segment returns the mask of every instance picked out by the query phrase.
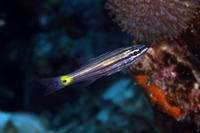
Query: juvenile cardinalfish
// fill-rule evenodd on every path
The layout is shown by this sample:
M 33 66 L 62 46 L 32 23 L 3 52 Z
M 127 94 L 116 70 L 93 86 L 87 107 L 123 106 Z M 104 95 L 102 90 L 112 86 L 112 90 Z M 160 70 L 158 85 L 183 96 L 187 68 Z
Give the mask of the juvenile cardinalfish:
M 91 83 L 100 78 L 104 76 L 108 76 L 114 73 L 118 72 L 123 69 L 129 67 L 140 59 L 145 53 L 148 49 L 149 48 L 144 45 L 134 45 L 130 47 L 121 48 L 101 55 L 96 58 L 90 60 L 87 64 L 80 68 L 66 75 L 49 78 L 41 79 L 37 80 L 41 83 L 48 88 L 45 91 L 45 95 L 51 94 L 52 93 L 63 88 L 68 85 L 82 81 L 86 81 L 89 83 Z

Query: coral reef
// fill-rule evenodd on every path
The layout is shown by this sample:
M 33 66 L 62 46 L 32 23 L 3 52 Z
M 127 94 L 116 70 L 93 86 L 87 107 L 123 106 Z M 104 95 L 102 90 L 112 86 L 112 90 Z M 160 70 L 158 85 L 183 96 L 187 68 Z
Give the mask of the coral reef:
M 155 44 L 148 50 L 146 55 L 138 62 L 132 66 L 131 71 L 132 75 L 138 74 L 144 75 L 142 74 L 148 75 L 148 77 L 144 76 L 136 76 L 138 83 L 144 88 L 147 93 L 152 99 L 152 101 L 156 101 L 163 111 L 173 116 L 178 120 L 187 121 L 194 121 L 199 126 L 199 118 L 198 116 L 200 112 L 200 105 L 199 101 L 200 95 L 199 96 L 200 90 L 200 72 L 199 70 L 200 64 L 199 60 L 183 47 L 180 47 L 178 43 L 174 42 L 168 42 L 164 43 Z M 136 69 L 138 71 L 132 71 Z
M 188 23 L 191 18 L 195 12 L 196 10 L 198 0 L 141 0 L 143 1 L 137 0 L 109 0 L 106 4 L 106 9 L 111 10 L 110 15 L 114 15 L 117 17 L 112 21 L 120 23 L 118 24 L 122 29 L 122 31 L 126 31 L 135 37 L 135 40 L 140 41 L 154 41 L 169 38 L 173 38 L 174 36 L 179 34 Z

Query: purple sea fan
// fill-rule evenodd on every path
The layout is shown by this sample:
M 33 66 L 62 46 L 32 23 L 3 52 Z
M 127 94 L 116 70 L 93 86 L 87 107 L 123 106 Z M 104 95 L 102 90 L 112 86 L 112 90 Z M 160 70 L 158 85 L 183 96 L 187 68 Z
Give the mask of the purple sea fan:
M 114 15 L 117 17 L 112 21 L 120 23 L 118 24 L 122 29 L 122 31 L 126 31 L 136 38 L 135 39 L 135 40 L 140 41 L 148 41 L 152 42 L 157 40 L 171 38 L 179 34 L 181 31 L 187 24 L 190 20 L 193 15 L 196 11 L 198 0 L 108 0 L 108 1 L 105 6 L 107 10 L 111 10 L 110 15 Z

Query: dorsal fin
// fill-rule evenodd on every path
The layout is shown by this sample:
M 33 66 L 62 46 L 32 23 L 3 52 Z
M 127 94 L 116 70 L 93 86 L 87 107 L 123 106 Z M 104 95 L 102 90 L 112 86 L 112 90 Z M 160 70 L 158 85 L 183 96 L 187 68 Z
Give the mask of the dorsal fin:
M 78 65 L 82 66 L 88 63 L 94 59 L 95 58 L 87 58 L 81 57 L 83 58 L 76 58 L 75 61 L 76 61 Z

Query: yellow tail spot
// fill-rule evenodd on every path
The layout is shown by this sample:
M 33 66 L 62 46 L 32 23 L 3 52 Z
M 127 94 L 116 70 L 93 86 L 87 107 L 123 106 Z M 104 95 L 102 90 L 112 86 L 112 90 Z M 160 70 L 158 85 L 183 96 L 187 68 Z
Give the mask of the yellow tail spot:
M 72 81 L 72 77 L 69 77 L 65 75 L 66 76 L 61 76 L 60 79 L 63 85 L 67 85 Z

